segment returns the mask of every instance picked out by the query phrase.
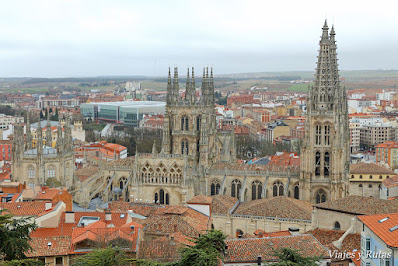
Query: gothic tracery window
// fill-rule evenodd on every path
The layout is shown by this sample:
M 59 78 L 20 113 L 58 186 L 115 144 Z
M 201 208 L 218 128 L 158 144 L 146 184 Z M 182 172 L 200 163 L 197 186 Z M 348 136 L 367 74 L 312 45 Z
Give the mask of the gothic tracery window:
M 324 141 L 325 145 L 330 145 L 330 125 L 325 125 L 324 128 Z
M 159 191 L 155 193 L 154 198 L 155 203 L 160 204 L 164 204 L 169 205 L 170 198 L 169 200 L 169 194 L 162 189 L 159 190 Z
M 260 181 L 256 180 L 257 181 L 252 182 L 252 200 L 261 199 L 262 193 L 262 189 L 263 185 Z
M 201 117 L 199 114 L 196 119 L 196 130 L 199 131 L 200 131 Z
M 321 125 L 317 124 L 315 128 L 315 143 L 316 145 L 320 145 L 321 143 Z
M 235 197 L 239 199 L 240 195 L 238 194 L 240 194 L 241 186 L 241 182 L 237 179 L 236 179 L 232 181 L 231 186 L 231 197 Z
M 283 196 L 284 194 L 284 184 L 282 182 L 278 181 L 276 181 L 275 183 L 274 181 L 273 188 L 273 195 L 274 197 L 279 196 Z
M 33 166 L 29 166 L 28 169 L 28 177 L 31 178 L 35 178 L 35 170 Z
M 212 181 L 211 186 L 211 193 L 212 197 L 214 195 L 218 195 L 220 191 L 220 183 L 219 181 L 215 179 L 215 180 Z
M 188 116 L 184 115 L 183 117 L 182 115 L 181 122 L 181 131 L 188 131 L 189 129 L 189 121 Z
M 183 140 L 181 143 L 181 154 L 187 154 L 188 156 L 189 152 L 188 140 Z
M 315 176 L 320 176 L 320 165 L 321 157 L 320 152 L 316 152 L 315 159 Z
M 319 189 L 316 194 L 316 202 L 317 204 L 322 203 L 326 201 L 326 193 L 323 189 Z
M 50 166 L 47 170 L 47 178 L 55 178 L 55 168 L 54 166 Z
M 329 152 L 325 152 L 324 157 L 324 174 L 325 176 L 329 176 L 329 172 L 330 166 L 329 167 L 330 161 L 330 159 Z

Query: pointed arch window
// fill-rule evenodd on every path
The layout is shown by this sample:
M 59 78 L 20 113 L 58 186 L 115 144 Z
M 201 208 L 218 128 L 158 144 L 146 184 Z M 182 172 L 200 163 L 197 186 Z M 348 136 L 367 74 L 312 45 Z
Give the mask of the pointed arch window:
M 236 179 L 232 181 L 231 186 L 231 197 L 235 197 L 239 199 L 240 196 L 239 196 L 241 188 L 241 182 L 237 179 Z
M 330 159 L 329 152 L 325 152 L 324 157 L 324 174 L 325 176 L 329 176 L 329 172 L 330 166 L 329 167 L 330 161 Z
M 196 119 L 196 130 L 199 131 L 200 131 L 201 121 L 201 115 L 198 115 Z
M 211 193 L 212 197 L 214 195 L 218 195 L 220 191 L 220 182 L 217 180 L 213 180 L 211 186 Z
M 28 168 L 28 177 L 31 178 L 35 178 L 35 169 L 34 167 L 30 165 Z
M 315 144 L 317 145 L 321 145 L 321 125 L 317 124 L 315 127 Z
M 321 155 L 319 151 L 317 153 L 316 151 L 315 160 L 315 176 L 320 176 L 320 171 Z
M 263 184 L 260 181 L 256 180 L 257 181 L 252 182 L 252 200 L 262 199 L 261 198 Z
M 299 199 L 299 185 L 296 185 L 294 188 L 294 197 L 295 199 Z
M 284 194 L 284 184 L 282 182 L 278 181 L 276 181 L 275 183 L 274 181 L 273 188 L 273 195 L 274 197 L 279 196 L 283 196 Z
M 326 201 L 326 193 L 323 189 L 319 189 L 316 194 L 316 202 L 317 204 L 322 203 Z
M 324 141 L 325 145 L 330 145 L 330 125 L 328 124 L 324 126 Z
M 189 129 L 189 121 L 188 116 L 184 115 L 183 117 L 182 115 L 181 122 L 181 131 L 188 131 Z
M 188 140 L 183 140 L 181 143 L 181 154 L 187 154 L 188 156 L 189 152 Z
M 160 204 L 164 204 L 169 205 L 170 201 L 169 197 L 169 193 L 166 192 L 162 189 L 160 189 L 159 192 L 155 193 L 155 203 Z

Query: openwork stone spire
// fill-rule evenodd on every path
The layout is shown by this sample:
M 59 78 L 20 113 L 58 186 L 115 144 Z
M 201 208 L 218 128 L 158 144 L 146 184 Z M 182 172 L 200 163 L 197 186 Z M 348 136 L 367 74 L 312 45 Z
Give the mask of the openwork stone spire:
M 311 102 L 310 111 L 335 111 L 337 106 L 339 111 L 342 106 L 341 103 L 344 89 L 340 86 L 339 79 L 335 38 L 335 32 L 333 26 L 329 36 L 326 20 L 322 30 L 322 36 L 320 42 L 320 47 L 314 84 L 310 90 Z

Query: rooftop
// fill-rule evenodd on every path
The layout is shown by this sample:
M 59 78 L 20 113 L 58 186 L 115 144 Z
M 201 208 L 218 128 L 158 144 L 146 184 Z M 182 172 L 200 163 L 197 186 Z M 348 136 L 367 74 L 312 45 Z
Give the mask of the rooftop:
M 318 204 L 313 206 L 317 208 L 347 213 L 351 214 L 362 215 L 369 215 L 387 213 L 398 212 L 398 200 L 386 200 L 369 197 L 352 195 L 341 199 L 333 200 Z
M 234 239 L 226 240 L 227 250 L 225 257 L 225 263 L 253 262 L 257 262 L 257 257 L 261 256 L 263 261 L 274 261 L 278 259 L 276 256 L 273 256 L 274 250 L 287 247 L 292 249 L 299 250 L 302 255 L 307 256 L 318 256 L 326 258 L 330 256 L 326 248 L 320 243 L 310 234 L 303 234 L 305 235 L 289 236 L 285 236 L 265 238 Z
M 395 175 L 395 173 L 389 169 L 380 165 L 373 163 L 359 163 L 357 164 L 351 164 L 350 169 L 350 174 L 380 174 L 391 175 Z
M 361 216 L 357 218 L 362 221 L 371 231 L 381 238 L 383 242 L 389 246 L 393 247 L 398 248 L 398 213 L 391 213 L 387 214 L 382 214 Z

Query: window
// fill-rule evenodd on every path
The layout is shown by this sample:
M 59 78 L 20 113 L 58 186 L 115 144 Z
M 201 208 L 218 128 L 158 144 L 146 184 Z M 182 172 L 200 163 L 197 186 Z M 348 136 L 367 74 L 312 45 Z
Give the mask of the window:
M 320 145 L 321 143 L 321 127 L 320 125 L 316 125 L 315 130 L 315 143 L 316 145 Z
M 326 193 L 323 189 L 319 189 L 316 194 L 316 202 L 317 204 L 322 203 L 326 201 Z
M 325 145 L 330 145 L 330 125 L 325 125 L 324 127 L 325 133 L 324 131 L 325 137 L 324 136 Z
M 296 185 L 294 188 L 294 197 L 295 199 L 299 199 L 299 185 Z
M 324 157 L 324 174 L 325 176 L 329 176 L 329 152 L 325 152 Z
M 355 178 L 354 177 L 354 175 L 351 175 L 351 179 Z
M 370 239 L 368 238 L 366 238 L 365 243 L 365 247 L 366 251 L 369 251 L 371 246 L 370 243 L 371 245 Z
M 220 182 L 217 180 L 213 180 L 211 186 L 211 195 L 218 195 L 220 191 Z
M 155 203 L 162 204 L 170 205 L 169 204 L 169 194 L 162 189 L 161 190 L 160 188 L 159 193 L 155 193 L 154 200 L 155 198 Z
M 252 200 L 261 199 L 262 190 L 262 186 L 263 186 L 261 182 L 257 180 L 253 182 L 252 183 Z
M 361 179 L 364 177 L 361 175 L 358 177 Z
M 47 171 L 47 178 L 55 178 L 55 170 L 54 166 L 50 166 L 48 170 Z
M 321 159 L 320 152 L 316 152 L 315 161 L 316 165 L 315 163 L 315 176 L 320 176 L 320 161 Z
M 361 184 L 359 184 L 359 188 L 362 188 L 364 186 Z
M 379 179 L 382 179 L 382 175 L 381 176 L 380 174 Z
M 29 166 L 28 169 L 28 177 L 31 178 L 35 178 L 35 170 L 33 166 Z
M 236 179 L 232 181 L 231 186 L 231 197 L 235 197 L 239 199 L 240 196 L 239 193 L 241 189 L 241 182 L 237 179 Z
M 183 117 L 182 115 L 181 122 L 181 131 L 188 131 L 189 129 L 189 125 L 188 123 L 189 119 L 188 121 L 188 116 L 184 115 Z
M 198 117 L 197 115 L 196 122 L 196 127 L 197 131 L 200 131 L 201 118 L 200 114 Z
M 274 197 L 279 196 L 283 196 L 284 194 L 284 184 L 282 182 L 278 181 L 276 181 L 275 183 L 274 181 L 273 188 L 273 195 Z
M 336 221 L 334 225 L 334 230 L 341 230 L 341 228 L 340 223 Z
M 189 153 L 188 140 L 183 140 L 181 143 L 181 154 L 186 154 L 188 155 Z
M 372 184 L 369 184 L 369 188 L 372 188 Z
M 63 257 L 56 257 L 56 265 L 63 265 Z
M 369 179 L 372 179 L 373 178 L 371 174 L 369 177 Z

